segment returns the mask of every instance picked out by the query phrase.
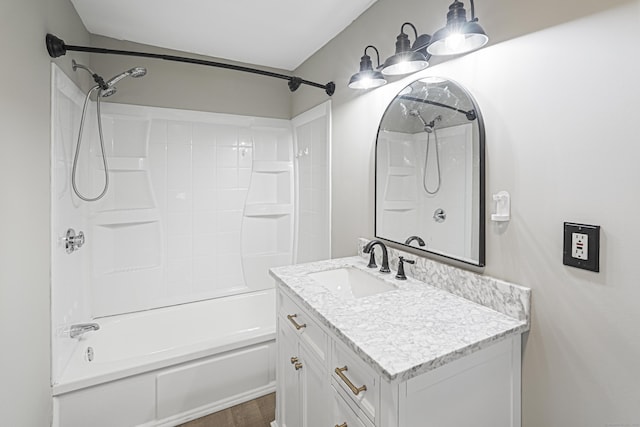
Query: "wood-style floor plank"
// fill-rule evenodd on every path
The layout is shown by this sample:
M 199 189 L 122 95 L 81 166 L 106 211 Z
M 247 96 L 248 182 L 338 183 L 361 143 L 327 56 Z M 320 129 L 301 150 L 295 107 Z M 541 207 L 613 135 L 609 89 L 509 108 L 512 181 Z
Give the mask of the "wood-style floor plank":
M 269 423 L 275 419 L 275 410 L 276 406 L 275 393 L 273 393 L 256 399 L 256 402 L 259 408 L 263 421 L 267 421 L 269 426 Z
M 275 393 L 270 394 L 253 400 L 189 422 L 181 425 L 178 427 L 270 427 L 270 423 L 275 419 Z
M 237 427 L 234 422 L 233 418 L 229 409 L 227 409 L 189 422 L 178 427 Z

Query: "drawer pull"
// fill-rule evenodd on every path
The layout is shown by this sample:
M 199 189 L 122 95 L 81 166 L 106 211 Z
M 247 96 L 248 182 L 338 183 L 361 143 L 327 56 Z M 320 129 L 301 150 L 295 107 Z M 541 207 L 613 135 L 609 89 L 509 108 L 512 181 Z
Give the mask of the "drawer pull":
M 291 364 L 294 364 L 299 361 L 298 357 L 291 357 L 290 360 Z
M 342 368 L 336 367 L 335 369 L 335 373 L 337 374 L 356 396 L 361 392 L 363 392 L 367 390 L 367 389 L 366 385 L 362 385 L 361 387 L 357 387 L 345 376 L 343 372 L 347 371 L 347 365 Z
M 345 422 L 339 425 L 336 424 L 335 427 L 348 427 L 347 423 Z
M 289 314 L 291 315 L 287 315 L 287 319 L 292 323 L 297 330 L 299 330 L 306 327 L 306 324 L 302 324 L 302 325 L 299 324 L 293 319 L 297 317 L 297 314 L 292 314 L 294 315 Z
M 302 369 L 303 366 L 302 363 L 298 362 L 297 361 L 294 365 L 295 370 L 299 370 Z

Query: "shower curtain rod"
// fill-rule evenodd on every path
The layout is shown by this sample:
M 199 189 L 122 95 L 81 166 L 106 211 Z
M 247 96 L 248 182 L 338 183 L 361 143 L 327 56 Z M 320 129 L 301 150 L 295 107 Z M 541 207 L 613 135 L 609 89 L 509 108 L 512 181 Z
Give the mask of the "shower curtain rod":
M 468 111 L 456 108 L 449 105 L 425 99 L 419 98 L 414 97 L 406 95 L 401 95 L 400 98 L 405 99 L 410 101 L 419 102 L 445 108 L 464 114 L 469 121 L 473 121 L 478 117 L 474 109 L 468 110 Z
M 294 92 L 303 84 L 319 88 L 324 89 L 327 95 L 332 96 L 335 91 L 335 82 L 330 82 L 324 85 L 294 76 L 290 76 L 258 69 L 236 65 L 171 55 L 158 54 L 143 52 L 110 49 L 81 46 L 68 45 L 61 39 L 52 34 L 46 34 L 46 46 L 50 57 L 55 58 L 65 55 L 67 51 L 87 52 L 94 53 L 142 57 L 166 60 L 170 61 L 203 65 L 239 71 L 287 80 L 290 91 Z

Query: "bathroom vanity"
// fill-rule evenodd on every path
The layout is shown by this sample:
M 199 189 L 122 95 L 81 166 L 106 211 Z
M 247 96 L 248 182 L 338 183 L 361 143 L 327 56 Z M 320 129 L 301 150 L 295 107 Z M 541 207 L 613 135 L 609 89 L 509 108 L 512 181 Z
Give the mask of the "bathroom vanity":
M 277 405 L 275 426 L 280 427 L 375 427 L 465 427 L 518 427 L 520 423 L 521 334 L 529 329 L 529 289 L 419 258 L 416 264 L 406 268 L 409 279 L 401 281 L 394 278 L 395 273 L 387 274 L 368 268 L 364 258 L 358 256 L 271 269 L 271 273 L 277 283 Z M 397 268 L 397 256 L 416 257 L 390 248 L 393 269 Z

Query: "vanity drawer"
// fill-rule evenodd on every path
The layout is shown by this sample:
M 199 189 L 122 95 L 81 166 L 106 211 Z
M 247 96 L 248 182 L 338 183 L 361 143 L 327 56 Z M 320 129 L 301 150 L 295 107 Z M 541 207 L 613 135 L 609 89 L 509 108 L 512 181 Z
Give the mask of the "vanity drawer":
M 334 340 L 331 363 L 331 368 L 332 382 L 336 388 L 340 388 L 349 399 L 353 401 L 358 408 L 373 422 L 375 422 L 379 407 L 379 394 L 380 378 L 369 366 L 352 351 L 342 344 Z
M 326 360 L 327 352 L 327 335 L 318 324 L 305 310 L 300 307 L 289 297 L 281 291 L 278 294 L 278 302 L 280 321 L 297 334 L 302 342 L 322 361 Z
M 373 427 L 373 425 L 367 418 L 367 417 L 361 414 L 359 416 L 352 410 L 344 399 L 340 395 L 332 385 L 331 390 L 331 406 L 332 404 L 331 415 L 329 426 L 342 427 Z

